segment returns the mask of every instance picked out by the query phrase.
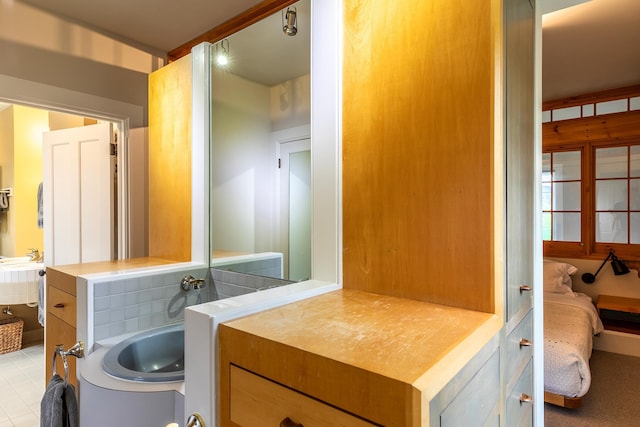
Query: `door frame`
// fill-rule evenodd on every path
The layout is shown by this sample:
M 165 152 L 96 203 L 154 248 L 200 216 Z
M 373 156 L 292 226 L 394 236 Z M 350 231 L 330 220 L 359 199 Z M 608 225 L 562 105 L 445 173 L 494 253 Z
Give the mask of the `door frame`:
M 114 123 L 114 131 L 118 134 L 117 154 L 118 169 L 117 208 L 117 233 L 118 237 L 117 258 L 124 259 L 129 257 L 129 181 L 128 172 L 129 166 L 128 151 L 129 127 L 142 127 L 144 114 L 143 106 L 136 105 L 92 95 L 0 74 L 0 101 L 8 103 L 22 105 L 41 109 L 78 115 Z

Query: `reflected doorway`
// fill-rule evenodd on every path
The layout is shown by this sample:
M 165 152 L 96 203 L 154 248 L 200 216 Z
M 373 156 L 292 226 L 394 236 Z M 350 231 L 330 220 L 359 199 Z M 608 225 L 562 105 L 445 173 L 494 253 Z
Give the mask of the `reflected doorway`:
M 286 245 L 284 261 L 285 276 L 288 280 L 295 281 L 308 280 L 311 276 L 311 161 L 310 138 L 284 142 L 279 145 L 280 155 L 280 177 L 281 241 Z

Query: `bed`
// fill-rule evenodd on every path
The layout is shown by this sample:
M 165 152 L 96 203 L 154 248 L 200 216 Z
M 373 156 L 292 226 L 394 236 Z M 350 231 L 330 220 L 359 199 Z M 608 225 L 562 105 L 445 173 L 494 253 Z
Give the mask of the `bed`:
M 591 298 L 584 294 L 573 292 L 571 288 L 571 276 L 577 269 L 569 264 L 544 261 L 544 339 L 545 343 L 544 356 L 544 379 L 545 401 L 557 405 L 572 408 L 581 407 L 582 398 L 587 392 L 591 384 L 591 374 L 589 364 L 593 346 L 593 336 L 601 332 L 603 327 Z

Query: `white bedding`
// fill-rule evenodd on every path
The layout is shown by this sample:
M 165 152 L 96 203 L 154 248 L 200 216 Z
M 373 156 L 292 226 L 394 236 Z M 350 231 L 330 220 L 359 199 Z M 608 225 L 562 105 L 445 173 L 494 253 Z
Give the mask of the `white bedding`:
M 569 397 L 581 397 L 588 391 L 591 383 L 591 375 L 589 365 L 593 344 L 592 337 L 604 329 L 590 297 L 584 294 L 576 293 L 570 293 L 564 294 L 544 292 L 544 336 L 545 340 L 544 363 L 544 375 L 545 391 Z

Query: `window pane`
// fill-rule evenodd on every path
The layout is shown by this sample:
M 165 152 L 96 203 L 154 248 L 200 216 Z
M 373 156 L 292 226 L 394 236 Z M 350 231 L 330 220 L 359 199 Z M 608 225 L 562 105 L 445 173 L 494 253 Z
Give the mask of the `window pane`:
M 596 242 L 609 243 L 627 243 L 627 213 L 613 213 L 601 212 L 596 214 Z
M 640 211 L 640 179 L 632 179 L 630 182 L 630 210 L 635 211 Z
M 631 157 L 630 162 L 630 177 L 640 177 L 640 145 L 630 146 L 630 153 Z
M 607 180 L 605 181 L 596 181 L 596 211 L 611 210 L 628 210 L 627 191 L 627 180 Z
M 630 228 L 631 235 L 630 233 L 631 244 L 640 244 L 640 213 L 630 213 L 630 223 L 631 229 Z
M 580 166 L 581 160 L 581 151 L 572 151 L 570 152 L 559 152 L 553 153 L 553 180 L 557 181 L 574 180 L 581 180 L 581 170 Z
M 580 182 L 567 182 L 565 183 L 553 183 L 553 210 L 555 211 L 559 210 L 566 211 L 581 211 L 580 200 L 581 202 L 580 186 Z
M 542 213 L 542 232 L 543 240 L 551 240 L 551 213 Z
M 551 180 L 551 153 L 543 153 L 542 158 L 542 182 L 550 182 Z
M 549 183 L 543 183 L 542 186 L 542 207 L 543 211 L 550 211 L 551 209 L 551 184 Z
M 581 241 L 580 222 L 580 213 L 553 213 L 553 240 L 558 241 L 568 241 L 577 242 Z
M 627 163 L 628 147 L 614 147 L 612 148 L 604 148 L 596 149 L 596 179 L 609 178 L 616 178 L 627 177 Z

